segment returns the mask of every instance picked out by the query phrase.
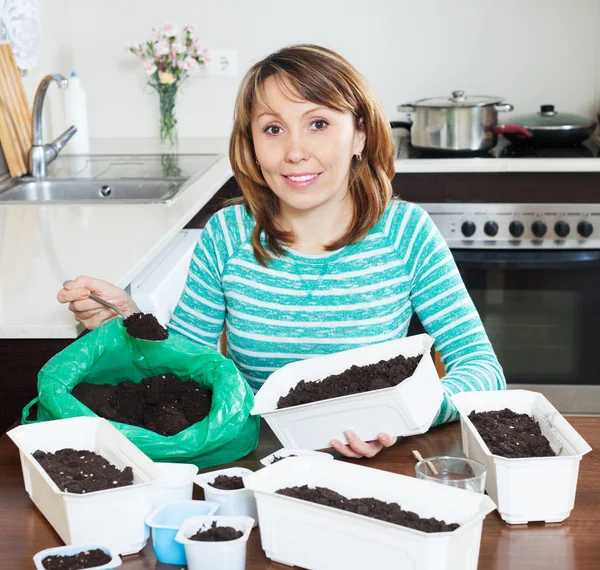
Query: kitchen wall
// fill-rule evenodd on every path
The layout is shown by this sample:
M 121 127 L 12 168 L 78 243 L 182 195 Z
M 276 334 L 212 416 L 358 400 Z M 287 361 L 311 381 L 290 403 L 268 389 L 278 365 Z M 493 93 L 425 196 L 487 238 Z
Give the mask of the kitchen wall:
M 390 118 L 400 118 L 395 106 L 413 99 L 442 95 L 459 88 L 469 93 L 499 95 L 515 105 L 516 112 L 531 112 L 544 103 L 556 104 L 557 109 L 594 116 L 600 104 L 600 0 L 506 0 L 499 2 L 484 0 L 305 0 L 301 3 L 278 0 L 170 0 L 41 0 L 42 53 L 38 66 L 24 78 L 31 102 L 37 83 L 44 73 L 77 71 L 88 96 L 89 130 L 92 138 L 157 136 L 158 97 L 146 87 L 139 61 L 123 49 L 124 43 L 143 41 L 167 19 L 178 24 L 195 23 L 207 47 L 238 50 L 239 73 L 237 77 L 190 77 L 178 99 L 179 137 L 227 136 L 230 131 L 234 98 L 241 77 L 253 62 L 282 46 L 299 42 L 319 43 L 340 52 L 354 64 L 374 86 Z M 60 93 L 54 86 L 50 91 L 46 122 L 53 135 L 65 130 Z

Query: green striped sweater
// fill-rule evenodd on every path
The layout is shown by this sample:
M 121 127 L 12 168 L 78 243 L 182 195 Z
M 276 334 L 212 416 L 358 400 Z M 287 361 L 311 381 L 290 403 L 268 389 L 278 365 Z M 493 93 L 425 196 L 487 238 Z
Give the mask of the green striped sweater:
M 228 354 L 253 389 L 257 390 L 271 373 L 289 362 L 381 342 L 406 336 L 413 311 L 417 314 L 425 329 L 435 340 L 435 348 L 441 355 L 448 374 L 442 379 L 445 395 L 436 424 L 457 419 L 457 413 L 448 396 L 461 391 L 505 389 L 505 381 L 502 370 L 445 241 L 427 213 L 416 204 L 393 200 L 377 223 L 361 242 L 321 255 L 305 255 L 287 248 L 285 257 L 276 257 L 266 269 L 255 260 L 251 243 L 254 221 L 241 204 L 224 208 L 210 218 L 194 251 L 185 288 L 168 325 L 171 331 L 216 348 L 225 325 Z

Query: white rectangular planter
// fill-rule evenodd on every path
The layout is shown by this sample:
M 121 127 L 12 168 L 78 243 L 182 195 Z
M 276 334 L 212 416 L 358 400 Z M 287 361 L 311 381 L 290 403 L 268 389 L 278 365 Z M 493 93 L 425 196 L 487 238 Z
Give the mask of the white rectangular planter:
M 496 507 L 488 496 L 340 461 L 325 461 L 319 457 L 305 456 L 286 459 L 243 478 L 246 486 L 254 491 L 260 520 L 262 546 L 267 556 L 277 562 L 313 570 L 364 570 L 368 568 L 383 570 L 477 570 L 483 518 Z M 449 523 L 460 523 L 460 527 L 452 532 L 428 533 L 274 493 L 280 488 L 303 485 L 329 487 L 349 498 L 372 497 L 389 502 L 398 502 L 403 509 L 415 512 L 422 517 L 434 517 Z
M 460 413 L 463 448 L 466 456 L 483 464 L 487 468 L 486 491 L 497 504 L 500 516 L 509 524 L 525 524 L 532 521 L 559 522 L 567 519 L 574 505 L 579 466 L 582 456 L 592 449 L 567 421 L 541 393 L 523 390 L 464 392 L 451 397 Z M 479 412 L 505 409 L 530 415 L 539 422 L 542 433 L 547 437 L 553 450 L 561 455 L 554 457 L 526 458 L 507 458 L 492 454 L 468 416 L 472 411 Z
M 424 334 L 358 348 L 290 363 L 270 375 L 255 397 L 255 405 L 251 413 L 262 415 L 284 447 L 301 448 L 313 450 L 330 447 L 331 440 L 336 439 L 345 442 L 344 430 L 351 429 L 364 441 L 375 440 L 380 433 L 388 433 L 393 436 L 404 436 L 424 433 L 429 429 L 438 412 L 443 399 L 443 389 L 430 353 L 433 342 L 432 337 Z M 366 365 L 393 358 L 401 354 L 407 357 L 423 354 L 421 361 L 412 376 L 393 387 L 280 409 L 276 408 L 278 399 L 284 395 L 302 379 L 308 381 L 321 380 L 330 375 L 340 373 L 354 365 Z
M 153 504 L 153 483 L 161 474 L 161 468 L 157 465 L 105 419 L 94 417 L 78 417 L 20 426 L 7 433 L 19 448 L 25 488 L 32 500 L 67 545 L 97 543 L 102 544 L 119 554 L 128 554 L 137 552 L 143 548 L 149 535 L 149 531 L 144 522 L 146 516 L 151 512 Z M 130 465 L 133 469 L 134 485 L 81 494 L 64 492 L 60 490 L 32 455 L 37 450 L 52 452 L 65 448 L 89 450 L 99 454 L 120 469 Z

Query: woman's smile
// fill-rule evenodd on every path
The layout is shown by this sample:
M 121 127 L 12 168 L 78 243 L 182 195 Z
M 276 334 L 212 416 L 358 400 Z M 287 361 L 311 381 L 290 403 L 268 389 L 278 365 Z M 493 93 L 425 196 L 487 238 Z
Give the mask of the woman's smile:
M 306 188 L 312 185 L 318 181 L 321 177 L 322 173 L 298 173 L 294 174 L 282 175 L 282 177 L 286 183 L 290 186 L 294 188 Z

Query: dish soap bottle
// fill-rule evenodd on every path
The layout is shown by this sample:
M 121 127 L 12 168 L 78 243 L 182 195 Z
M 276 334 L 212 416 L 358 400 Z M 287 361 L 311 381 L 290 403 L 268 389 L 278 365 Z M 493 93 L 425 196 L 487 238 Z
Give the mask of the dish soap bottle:
M 69 152 L 73 154 L 89 154 L 89 146 L 88 123 L 86 94 L 82 86 L 79 78 L 75 72 L 71 72 L 68 87 L 64 92 L 65 118 L 67 125 L 75 125 L 77 132 L 72 138 L 68 145 Z

